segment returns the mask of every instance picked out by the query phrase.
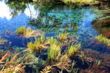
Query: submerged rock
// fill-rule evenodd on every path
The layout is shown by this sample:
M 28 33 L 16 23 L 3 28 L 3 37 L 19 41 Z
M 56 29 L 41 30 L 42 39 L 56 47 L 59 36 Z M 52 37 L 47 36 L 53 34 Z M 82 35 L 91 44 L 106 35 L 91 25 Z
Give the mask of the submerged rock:
M 99 34 L 101 34 L 105 37 L 110 38 L 110 18 L 107 18 L 100 20 L 95 23 L 94 23 L 92 27 L 96 29 L 97 30 Z
M 101 35 L 108 37 L 106 38 L 110 38 L 110 32 L 106 33 L 104 33 Z
M 93 23 L 93 27 L 97 28 L 106 27 L 110 27 L 110 18 L 106 18 L 98 21 L 94 24 Z

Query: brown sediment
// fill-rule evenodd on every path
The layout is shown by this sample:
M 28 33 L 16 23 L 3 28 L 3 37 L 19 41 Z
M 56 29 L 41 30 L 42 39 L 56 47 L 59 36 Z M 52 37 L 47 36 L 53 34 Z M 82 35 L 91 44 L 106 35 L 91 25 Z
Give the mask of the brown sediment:
M 110 18 L 106 18 L 102 20 L 100 20 L 94 24 L 93 23 L 93 27 L 98 28 L 109 26 L 110 26 Z
M 90 70 L 90 72 L 94 71 L 100 73 L 109 73 L 110 72 L 109 67 L 110 69 L 110 54 L 106 53 L 101 54 L 95 51 L 86 49 L 85 48 L 84 52 L 86 56 L 86 61 L 88 62 L 92 62 L 90 63 L 94 62 L 92 66 L 90 65 L 91 66 L 87 69 L 83 71 L 86 73 L 87 71 L 89 73 Z M 95 62 L 99 60 L 101 60 L 101 61 L 100 65 L 96 65 L 98 64 Z
M 110 32 L 106 33 L 103 33 L 102 35 L 108 38 L 110 38 Z
M 104 17 L 109 16 L 110 16 L 110 13 L 104 13 L 103 17 L 104 15 Z
M 101 35 L 108 38 L 110 38 L 110 17 L 103 19 L 98 21 L 91 26 L 97 30 L 99 34 L 103 34 Z

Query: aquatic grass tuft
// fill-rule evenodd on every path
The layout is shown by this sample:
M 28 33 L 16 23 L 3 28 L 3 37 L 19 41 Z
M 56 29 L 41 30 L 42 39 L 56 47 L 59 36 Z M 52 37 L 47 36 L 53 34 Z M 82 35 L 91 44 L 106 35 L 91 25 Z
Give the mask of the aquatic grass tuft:
M 61 51 L 60 46 L 59 46 L 55 44 L 54 44 L 50 46 L 50 49 L 48 49 L 48 59 L 55 60 L 57 60 L 61 54 Z
M 41 50 L 40 42 L 39 37 L 34 43 L 36 47 L 37 51 L 38 54 L 39 52 L 40 54 Z
M 31 28 L 29 26 L 26 30 L 26 34 L 30 34 L 31 32 Z
M 41 36 L 41 43 L 44 43 L 45 41 L 45 37 L 44 32 Z
M 68 40 L 67 39 L 68 34 L 66 33 L 59 33 L 59 40 L 64 41 Z
M 50 44 L 54 44 L 54 40 L 52 36 L 50 39 Z
M 101 63 L 102 60 L 98 60 L 97 62 L 96 60 L 97 68 L 98 68 Z
M 80 52 L 82 53 L 78 56 L 81 58 L 82 61 L 84 57 L 85 56 L 83 51 Z
M 34 43 L 30 42 L 27 44 L 28 50 L 32 53 L 36 52 L 39 53 L 41 52 L 40 43 L 39 41 L 35 41 Z
M 97 36 L 94 38 L 99 42 L 108 46 L 110 46 L 110 40 L 105 37 L 104 37 L 101 35 Z
M 17 36 L 18 35 L 22 35 L 22 36 L 26 34 L 26 27 L 24 26 L 21 27 L 16 29 Z
M 76 53 L 78 49 L 76 48 L 78 47 L 76 47 L 72 45 L 71 45 L 68 51 L 69 52 L 69 56 L 74 56 Z
M 36 45 L 31 42 L 30 41 L 27 45 L 28 50 L 32 53 L 35 52 L 36 46 Z
M 96 60 L 97 65 L 100 65 L 102 60 L 98 60 L 97 62 Z
M 72 62 L 70 58 L 67 54 L 63 54 L 65 55 L 61 55 L 60 59 L 59 57 L 59 62 L 57 62 L 56 66 L 61 69 L 64 70 L 68 71 L 69 72 L 70 72 L 70 68 L 72 65 L 71 64 Z
M 13 57 L 11 56 L 12 57 L 9 61 L 9 50 L 2 58 L 1 60 L 0 58 L 0 62 L 1 62 L 6 59 L 6 61 L 1 70 L 0 73 L 17 73 L 22 72 L 20 73 L 25 73 L 25 70 L 23 69 L 26 67 L 17 62 L 14 62 L 17 57 L 18 57 L 19 53 L 18 53 L 14 56 Z M 11 67 L 10 68 L 10 66 L 11 66 Z

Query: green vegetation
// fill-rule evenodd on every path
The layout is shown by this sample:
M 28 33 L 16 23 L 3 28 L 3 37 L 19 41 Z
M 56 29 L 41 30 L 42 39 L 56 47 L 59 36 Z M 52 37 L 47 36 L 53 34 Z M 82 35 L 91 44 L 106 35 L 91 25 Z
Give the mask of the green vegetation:
M 81 45 L 79 44 L 75 45 L 71 45 L 69 49 L 68 50 L 69 56 L 75 56 L 78 51 L 79 53 L 79 51 L 81 47 Z
M 64 41 L 68 40 L 67 39 L 68 34 L 66 33 L 59 33 L 59 38 L 58 36 L 59 40 Z
M 96 62 L 98 66 L 100 65 L 102 60 L 99 60 L 97 61 Z
M 17 56 L 20 54 L 18 53 L 12 57 L 12 55 L 10 60 L 9 61 L 9 56 L 8 55 L 10 54 L 8 50 L 7 53 L 3 56 L 2 57 L 0 60 L 1 63 L 4 59 L 5 60 L 7 61 L 3 63 L 5 63 L 0 71 L 2 73 L 15 73 L 20 72 L 24 73 L 25 72 L 24 68 L 26 67 L 17 62 L 13 62 L 16 60 L 14 59 L 18 60 Z M 10 67 L 11 64 L 12 67 Z
M 52 36 L 50 39 L 50 43 L 51 45 L 54 44 L 54 38 Z
M 48 49 L 48 59 L 55 60 L 57 60 L 61 54 L 61 50 L 60 46 L 59 46 L 55 44 L 54 44 L 50 46 L 50 49 Z
M 83 60 L 85 55 L 84 54 L 84 53 L 85 52 L 81 51 L 81 55 L 79 55 L 79 59 L 80 57 L 82 61 Z
M 34 52 L 36 48 L 35 44 L 34 44 L 31 42 L 30 41 L 27 45 L 27 48 L 32 52 Z
M 41 36 L 41 43 L 44 43 L 45 41 L 45 37 L 44 32 Z
M 6 42 L 6 45 L 8 41 L 4 39 L 0 36 L 0 45 L 3 44 L 5 44 Z
M 108 46 L 110 46 L 110 40 L 105 37 L 104 37 L 101 35 L 97 36 L 94 38 L 99 42 Z
M 35 52 L 40 53 L 41 52 L 40 43 L 39 41 L 35 41 L 34 43 L 30 42 L 27 44 L 27 46 L 28 50 L 32 53 Z
M 95 2 L 95 0 L 62 0 L 63 2 L 68 3 L 68 2 L 71 3 L 69 2 L 78 3 L 88 3 Z
M 29 26 L 26 30 L 26 34 L 30 34 L 32 32 L 30 27 Z
M 43 43 L 45 41 L 45 36 L 44 36 L 44 33 L 42 34 L 43 33 L 37 30 L 31 30 L 31 28 L 30 27 L 26 28 L 25 26 L 21 26 L 21 27 L 16 29 L 16 33 L 17 33 L 17 35 L 23 36 L 23 37 L 29 38 L 29 37 L 37 37 L 37 36 L 41 36 L 41 42 Z M 41 34 L 42 34 L 42 35 Z
M 78 49 L 76 48 L 78 47 L 76 47 L 72 45 L 71 45 L 68 52 L 69 52 L 69 56 L 74 56 L 76 53 Z
M 73 35 L 78 29 L 79 23 L 80 25 L 83 20 L 83 14 L 87 14 L 89 13 L 85 11 L 85 7 L 83 11 L 80 7 L 75 9 L 75 7 L 85 5 L 89 5 L 93 4 L 97 2 L 96 0 L 9 0 L 5 3 L 10 7 L 10 11 L 13 16 L 13 17 L 19 13 L 22 12 L 20 13 L 24 12 L 25 8 L 29 8 L 30 14 L 30 22 L 33 25 L 37 26 L 37 28 L 48 31 L 61 32 L 66 32 L 64 33 L 59 33 L 58 37 L 55 39 L 52 37 L 48 39 L 50 40 L 46 40 L 45 34 L 41 32 L 40 38 L 35 38 L 35 41 L 28 42 L 26 47 L 26 50 L 18 48 L 21 53 L 15 54 L 19 51 L 15 51 L 17 50 L 17 48 L 11 49 L 11 51 L 9 54 L 9 50 L 4 56 L 4 49 L 2 50 L 0 50 L 0 73 L 25 73 L 25 69 L 28 73 L 39 73 L 39 69 L 41 73 L 62 73 L 66 71 L 68 72 L 66 73 L 96 73 L 99 71 L 100 73 L 100 69 L 94 68 L 92 67 L 94 62 L 99 66 L 101 64 L 101 60 L 97 61 L 100 57 L 99 57 L 97 53 L 95 54 L 94 53 L 94 52 L 85 51 L 85 49 L 84 48 L 84 53 L 81 49 L 81 44 L 78 44 L 80 39 L 79 39 L 77 43 L 77 39 L 78 37 L 80 38 L 80 36 L 72 37 L 69 37 L 70 34 L 67 32 L 71 32 Z M 32 31 L 30 27 L 27 28 L 24 26 L 21 27 L 16 29 L 17 36 L 18 35 L 25 37 L 28 36 L 35 37 L 37 37 L 33 35 L 37 35 L 39 34 L 36 30 Z M 98 42 L 105 44 L 108 46 L 110 46 L 110 40 L 106 38 L 101 35 L 100 35 L 96 37 L 95 37 Z M 31 10 L 31 5 L 34 6 L 35 10 L 39 9 L 39 11 L 38 18 L 33 20 L 32 17 L 33 12 Z M 93 59 L 94 56 L 90 57 L 87 56 L 87 58 L 84 56 L 88 55 L 91 56 L 92 52 L 93 54 L 98 56 L 98 59 L 97 58 Z M 108 72 L 106 71 L 109 67 L 110 68 L 109 66 L 103 66 L 103 65 L 99 68 L 103 68 L 106 70 L 102 72 Z M 106 63 L 104 60 L 107 60 L 109 63 L 109 59 L 107 56 L 107 58 L 102 61 L 105 65 Z M 95 11 L 91 9 L 90 13 L 95 13 Z M 82 68 L 86 66 L 88 66 L 88 68 L 84 69 Z M 104 28 L 103 30 L 109 30 L 109 27 L 108 29 Z M 105 35 L 109 36 L 107 32 Z M 0 44 L 2 39 L 0 37 Z M 84 70 L 84 72 L 81 72 L 81 70 Z M 6 32 L 9 33 L 8 29 Z M 82 30 L 80 34 L 82 35 Z M 84 15 L 85 18 L 87 16 L 85 15 Z M 0 48 L 1 49 L 2 49 L 1 45 Z M 102 2 L 104 1 L 102 0 L 101 0 Z M 8 43 L 7 40 L 6 43 Z M 27 51 L 29 52 L 24 52 Z M 29 72 L 28 71 L 29 70 L 30 70 Z
M 12 56 L 8 58 L 8 56 L 9 52 L 6 53 L 5 57 L 1 58 L 0 62 L 3 62 L 1 61 L 6 60 L 6 64 L 5 67 L 3 67 L 4 72 L 7 72 L 7 69 L 9 69 L 8 71 L 16 72 L 16 70 L 11 70 L 9 65 L 8 67 L 8 64 L 13 66 L 14 67 L 18 67 L 17 69 L 20 71 L 22 71 L 19 69 L 21 69 L 25 70 L 24 66 L 29 67 L 30 69 L 30 67 L 38 73 L 40 68 L 45 68 L 43 69 L 42 69 L 41 73 L 52 72 L 53 72 L 54 69 L 57 73 L 57 70 L 60 72 L 62 72 L 64 70 L 68 72 L 69 73 L 70 71 L 70 73 L 79 71 L 79 69 L 75 68 L 76 64 L 77 66 L 80 58 L 81 59 L 80 61 L 82 65 L 85 64 L 86 61 L 84 60 L 89 59 L 90 61 L 90 59 L 85 57 L 85 55 L 83 51 L 81 51 L 81 45 L 75 42 L 73 43 L 74 42 L 68 43 L 73 39 L 72 37 L 68 37 L 68 39 L 65 39 L 67 40 L 69 39 L 69 41 L 65 42 L 66 43 L 65 44 L 63 44 L 64 42 L 63 42 L 60 40 L 56 38 L 55 40 L 53 37 L 52 37 L 47 40 L 46 41 L 45 36 L 43 33 L 41 38 L 35 38 L 35 41 L 32 42 L 32 41 L 27 44 L 27 50 L 23 51 L 22 52 L 23 54 L 19 57 L 16 56 L 20 55 L 18 54 L 14 56 L 12 54 Z M 100 60 L 95 62 L 97 64 L 97 68 L 98 68 L 101 62 Z M 45 61 L 42 59 L 40 59 L 45 57 L 42 57 L 42 55 L 47 56 L 45 60 Z M 21 64 L 20 67 L 20 68 L 18 66 L 19 62 Z M 55 69 L 52 67 L 57 67 L 58 69 Z M 17 59 L 18 60 L 14 61 L 16 57 L 17 57 Z M 36 58 L 36 56 L 37 55 L 40 57 Z M 75 59 L 77 56 L 78 61 Z M 66 51 L 62 51 L 63 48 Z M 47 50 L 42 52 L 41 52 L 42 50 Z M 65 49 L 65 45 L 67 43 L 66 47 Z M 43 41 L 40 40 L 43 39 Z M 47 47 L 46 48 L 46 49 L 43 48 Z M 64 34 L 66 33 L 61 33 Z M 27 52 L 26 52 L 25 51 L 29 51 Z M 28 52 L 30 52 L 29 54 Z M 1 53 L 0 55 L 1 57 Z M 47 45 L 48 44 L 50 45 Z M 2 54 L 2 51 L 1 52 Z M 88 63 L 88 60 L 87 61 Z
M 26 27 L 24 26 L 21 27 L 16 29 L 17 36 L 18 35 L 22 35 L 23 37 L 26 33 Z

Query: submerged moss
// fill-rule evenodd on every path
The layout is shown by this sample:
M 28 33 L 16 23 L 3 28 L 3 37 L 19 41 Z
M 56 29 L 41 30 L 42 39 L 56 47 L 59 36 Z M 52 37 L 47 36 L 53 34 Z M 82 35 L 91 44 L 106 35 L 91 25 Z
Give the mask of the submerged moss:
M 44 32 L 41 36 L 41 42 L 44 43 L 45 39 L 45 37 Z
M 71 46 L 69 49 L 69 51 L 68 51 L 70 56 L 74 56 L 75 55 L 77 51 L 77 47 L 76 47 L 72 45 Z
M 26 30 L 26 34 L 30 34 L 32 31 L 30 27 L 29 26 Z
M 16 29 L 16 33 L 19 35 L 20 35 L 24 36 L 26 33 L 26 27 L 24 26 L 21 27 Z
M 67 39 L 68 34 L 66 33 L 59 33 L 59 40 L 64 41 L 68 40 Z
M 31 30 L 31 28 L 30 27 L 26 28 L 25 26 L 21 26 L 21 27 L 16 29 L 17 36 L 18 35 L 28 38 L 31 37 L 35 37 L 39 36 L 43 37 L 41 38 L 44 43 L 44 39 L 45 40 L 43 35 L 44 33 L 42 35 L 42 31 L 35 30 Z
M 57 60 L 61 54 L 61 51 L 60 46 L 56 45 L 57 44 L 52 44 L 50 47 L 50 49 L 48 49 L 48 59 L 55 60 Z
M 110 40 L 105 37 L 104 37 L 101 35 L 97 36 L 94 38 L 99 42 L 104 44 L 108 46 L 110 46 Z
M 36 43 L 29 42 L 27 45 L 28 50 L 32 53 L 36 52 L 39 53 L 41 52 L 40 43 L 39 41 L 34 42 Z

